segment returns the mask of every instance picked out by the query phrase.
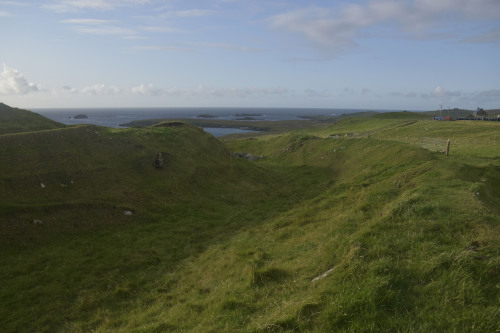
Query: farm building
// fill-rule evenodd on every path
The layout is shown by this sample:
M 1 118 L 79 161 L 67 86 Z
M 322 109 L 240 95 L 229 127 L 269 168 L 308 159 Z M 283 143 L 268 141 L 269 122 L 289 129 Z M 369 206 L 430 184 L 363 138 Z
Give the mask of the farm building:
M 479 108 L 479 106 L 476 110 L 475 112 L 474 110 L 473 116 L 476 117 L 488 117 L 488 116 L 487 112 L 482 109 L 484 108 Z

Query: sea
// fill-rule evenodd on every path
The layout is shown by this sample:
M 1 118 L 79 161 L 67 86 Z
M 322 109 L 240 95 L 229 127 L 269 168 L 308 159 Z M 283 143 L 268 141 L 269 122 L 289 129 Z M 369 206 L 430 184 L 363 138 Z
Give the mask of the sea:
M 315 108 L 245 108 L 241 107 L 233 108 L 197 107 L 167 107 L 163 108 L 40 108 L 31 110 L 53 120 L 60 122 L 67 125 L 84 124 L 91 124 L 108 127 L 117 128 L 126 128 L 125 124 L 135 120 L 156 119 L 204 118 L 224 120 L 243 120 L 268 121 L 291 120 L 303 120 L 313 116 L 337 116 L 345 114 L 368 111 L 385 112 L 393 112 L 398 110 L 339 109 Z M 203 129 L 216 137 L 236 133 L 253 132 L 236 128 L 210 128 L 208 127 Z M 75 117 L 79 115 L 84 115 L 88 118 Z

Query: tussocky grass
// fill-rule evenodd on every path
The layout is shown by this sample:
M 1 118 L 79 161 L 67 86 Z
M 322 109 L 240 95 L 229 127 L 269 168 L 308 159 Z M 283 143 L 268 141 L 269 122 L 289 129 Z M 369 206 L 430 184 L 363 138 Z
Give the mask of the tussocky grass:
M 2 174 L 0 215 L 2 219 L 0 322 L 5 331 L 120 332 L 249 332 L 414 331 L 455 331 L 490 332 L 498 329 L 499 272 L 499 155 L 486 149 L 465 150 L 447 157 L 391 137 L 407 118 L 407 114 L 339 121 L 333 125 L 291 133 L 221 142 L 191 126 L 114 130 L 88 126 L 0 137 L 0 150 Z M 415 123 L 403 126 L 408 134 L 420 134 L 435 123 L 417 118 Z M 151 167 L 156 152 L 165 152 L 170 161 L 163 171 Z M 230 151 L 244 151 L 266 157 L 254 163 L 232 156 Z M 369 138 L 326 137 L 337 132 L 372 132 Z M 473 138 L 473 133 L 448 127 L 459 138 Z M 497 132 L 476 122 L 475 133 Z M 132 217 L 122 214 L 126 210 L 133 212 Z M 28 223 L 38 218 L 43 224 Z

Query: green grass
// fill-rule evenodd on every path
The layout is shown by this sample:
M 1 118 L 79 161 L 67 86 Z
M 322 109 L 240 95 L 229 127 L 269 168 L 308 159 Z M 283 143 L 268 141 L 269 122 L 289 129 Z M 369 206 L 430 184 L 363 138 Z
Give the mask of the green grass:
M 33 112 L 10 107 L 0 102 L 0 134 L 14 133 L 44 130 L 64 127 L 64 125 L 60 123 L 51 120 Z
M 484 141 L 498 137 L 498 128 L 481 123 L 431 122 L 405 113 L 343 120 L 331 125 L 250 139 L 219 141 L 191 125 L 121 130 L 84 126 L 32 133 L 0 136 L 0 266 L 0 325 L 5 332 L 238 332 L 330 332 L 334 331 L 471 332 L 494 332 L 499 329 L 500 223 L 500 153 Z M 451 151 L 450 157 L 427 151 L 397 136 L 419 136 L 425 133 L 454 135 L 453 140 L 476 140 L 481 143 Z M 156 170 L 152 165 L 156 152 L 169 153 L 167 168 Z M 254 163 L 232 156 L 232 150 L 265 156 Z M 368 138 L 344 134 L 371 132 Z M 133 216 L 124 216 L 123 210 L 132 210 Z M 41 219 L 44 224 L 32 224 L 33 219 Z M 345 133 L 336 139 L 327 136 Z
M 292 130 L 321 128 L 330 123 L 334 122 L 337 118 L 329 116 L 313 116 L 305 120 L 285 120 L 281 121 L 243 120 L 228 120 L 197 118 L 192 118 L 180 119 L 180 121 L 186 122 L 200 127 L 225 128 L 237 128 L 247 130 L 258 131 L 244 134 L 227 135 L 225 139 L 234 137 L 239 138 L 259 136 L 264 136 L 292 131 Z M 179 121 L 174 119 L 148 119 L 146 120 L 138 120 L 123 124 L 123 126 L 134 127 L 152 126 L 165 121 Z
M 451 140 L 450 154 L 465 158 L 496 159 L 500 154 L 500 139 L 499 122 L 477 121 L 435 121 L 425 114 L 418 114 L 407 112 L 379 114 L 366 118 L 347 118 L 339 121 L 315 132 L 319 136 L 340 136 L 367 137 L 374 139 L 396 141 L 419 146 L 423 137 Z

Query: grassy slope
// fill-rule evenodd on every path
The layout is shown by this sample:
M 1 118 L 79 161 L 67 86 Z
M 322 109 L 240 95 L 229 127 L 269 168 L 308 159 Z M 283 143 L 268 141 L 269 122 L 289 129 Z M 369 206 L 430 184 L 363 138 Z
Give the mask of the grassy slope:
M 6 135 L 0 136 L 0 223 L 2 279 L 0 316 L 3 331 L 21 331 L 88 330 L 101 327 L 104 316 L 123 314 L 122 309 L 143 301 L 152 291 L 162 289 L 165 278 L 186 258 L 197 255 L 209 245 L 230 237 L 242 228 L 248 228 L 288 209 L 304 197 L 321 190 L 313 187 L 298 194 L 288 190 L 305 184 L 300 177 L 285 186 L 280 186 L 288 181 L 288 175 L 280 171 L 269 172 L 232 156 L 214 137 L 188 124 L 183 126 L 120 130 L 107 129 L 94 126 L 83 126 L 47 131 Z M 151 167 L 157 152 L 165 152 L 169 163 L 163 171 Z M 124 216 L 124 210 L 133 210 L 134 216 Z M 42 220 L 44 224 L 34 224 L 32 220 Z
M 267 156 L 254 164 L 234 157 L 216 140 L 191 126 L 118 131 L 88 126 L 46 132 L 0 136 L 1 161 L 2 273 L 0 325 L 7 331 L 206 331 L 486 331 L 498 330 L 500 256 L 499 221 L 499 148 L 482 140 L 471 149 L 446 157 L 420 149 L 399 138 L 403 127 L 405 134 L 440 133 L 433 123 L 399 114 L 365 119 L 345 120 L 326 128 L 249 140 L 233 140 L 224 142 L 229 149 Z M 458 131 L 468 124 L 438 122 L 458 138 L 493 137 L 499 132 L 493 127 L 475 127 L 470 131 Z M 150 166 L 157 150 L 172 154 L 167 170 L 155 170 Z M 328 134 L 371 132 L 370 138 L 326 138 Z M 25 221 L 40 218 L 45 223 L 37 226 Z M 134 216 L 123 216 L 124 209 L 134 210 Z
M 64 125 L 41 116 L 35 113 L 25 110 L 10 107 L 0 102 L 0 134 L 13 133 L 51 129 L 64 127 Z
M 351 118 L 345 119 L 315 132 L 319 136 L 325 137 L 331 135 L 338 135 L 343 136 L 347 133 L 354 134 L 358 136 L 369 136 L 374 139 L 396 141 L 419 146 L 421 137 L 437 138 L 451 141 L 450 153 L 468 159 L 476 156 L 488 159 L 496 159 L 500 154 L 500 134 L 498 122 L 478 121 L 430 121 L 428 116 L 407 112 L 396 113 L 380 114 L 368 119 L 360 118 Z
M 248 281 L 279 268 L 287 278 L 281 282 L 278 274 L 256 289 L 254 301 L 259 300 L 249 326 L 259 330 L 363 331 L 367 330 L 416 331 L 490 331 L 498 328 L 498 276 L 500 269 L 498 240 L 499 222 L 498 214 L 500 179 L 498 162 L 479 168 L 464 164 L 460 158 L 446 158 L 400 143 L 368 139 L 313 139 L 303 136 L 289 141 L 303 141 L 302 150 L 294 152 L 289 146 L 281 150 L 283 138 L 276 138 L 275 155 L 285 162 L 312 165 L 334 159 L 331 166 L 336 172 L 336 183 L 321 195 L 265 226 L 255 235 L 267 235 L 258 242 L 268 258 L 252 269 Z M 332 269 L 331 273 L 323 279 L 313 282 L 313 278 Z M 260 237 L 249 235 L 248 246 Z M 243 249 L 236 243 L 233 247 L 236 254 Z M 249 142 L 242 149 L 252 152 Z M 272 140 L 263 146 L 273 146 Z M 263 152 L 260 146 L 254 153 Z M 246 296 L 246 288 L 239 292 Z

